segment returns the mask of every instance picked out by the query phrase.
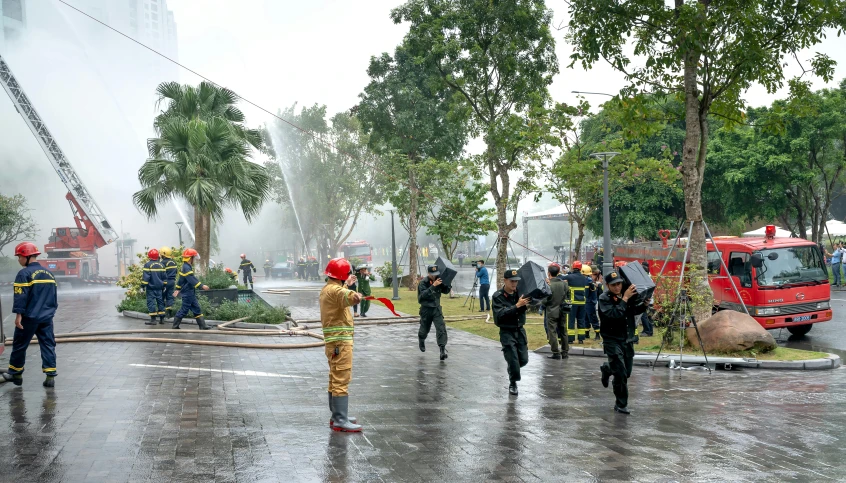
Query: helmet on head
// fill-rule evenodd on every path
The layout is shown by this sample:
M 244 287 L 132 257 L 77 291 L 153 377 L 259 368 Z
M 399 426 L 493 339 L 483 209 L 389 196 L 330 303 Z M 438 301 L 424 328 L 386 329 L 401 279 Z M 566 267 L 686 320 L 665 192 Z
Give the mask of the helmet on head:
M 591 275 L 593 271 L 591 267 L 588 265 L 583 265 L 583 267 L 581 269 L 581 273 L 584 275 Z
M 240 253 L 240 258 L 244 259 L 245 257 L 246 259 L 246 255 L 243 253 L 241 255 Z
M 572 267 L 573 269 L 580 270 L 582 269 L 582 262 L 577 260 L 573 262 Z
M 561 267 L 558 263 L 554 262 L 553 262 L 548 265 L 548 268 L 557 268 L 560 270 Z
M 350 275 L 352 267 L 350 263 L 345 258 L 336 258 L 329 261 L 324 272 L 331 278 L 341 280 L 345 280 Z
M 30 242 L 22 242 L 16 246 L 14 252 L 16 256 L 28 257 L 40 255 L 41 253 L 35 244 Z
M 226 269 L 225 267 L 225 272 L 230 273 L 232 273 L 232 269 L 227 267 Z
M 171 247 L 166 246 L 162 246 L 159 250 L 160 255 L 166 257 L 170 258 L 172 255 L 172 251 Z
M 182 256 L 183 259 L 189 259 L 191 258 L 199 255 L 197 251 L 192 248 L 188 248 L 183 251 Z
M 159 252 L 157 249 L 153 248 L 148 251 L 148 257 L 152 260 L 158 260 L 159 258 Z

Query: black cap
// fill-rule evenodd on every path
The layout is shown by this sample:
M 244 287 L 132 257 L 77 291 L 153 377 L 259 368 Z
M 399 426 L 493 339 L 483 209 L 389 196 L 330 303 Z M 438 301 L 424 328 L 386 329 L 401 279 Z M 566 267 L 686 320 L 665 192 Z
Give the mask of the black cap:
M 427 268 L 427 274 L 432 276 L 436 276 L 440 275 L 439 269 L 438 269 L 437 265 L 429 265 Z
M 514 269 L 507 269 L 504 274 L 504 278 L 510 280 L 522 280 L 519 276 L 518 271 Z
M 616 283 L 620 283 L 624 282 L 624 281 L 616 271 L 613 271 L 604 277 L 607 285 L 610 285 Z

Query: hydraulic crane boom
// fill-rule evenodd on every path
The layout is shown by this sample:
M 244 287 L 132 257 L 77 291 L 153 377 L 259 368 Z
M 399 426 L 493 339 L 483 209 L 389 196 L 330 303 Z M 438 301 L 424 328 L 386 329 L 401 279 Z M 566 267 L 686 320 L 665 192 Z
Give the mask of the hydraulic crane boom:
M 8 65 L 0 54 L 0 83 L 9 96 L 17 111 L 21 115 L 32 132 L 62 181 L 69 191 L 70 195 L 82 209 L 81 217 L 83 222 L 87 220 L 101 236 L 106 245 L 117 239 L 117 234 L 96 202 L 64 154 L 47 127 L 38 114 L 11 71 Z

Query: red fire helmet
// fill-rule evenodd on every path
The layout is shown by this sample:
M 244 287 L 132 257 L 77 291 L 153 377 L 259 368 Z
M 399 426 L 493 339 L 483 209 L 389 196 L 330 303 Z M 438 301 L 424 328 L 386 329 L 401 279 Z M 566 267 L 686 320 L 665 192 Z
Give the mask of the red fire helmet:
M 245 257 L 246 259 L 246 255 L 243 253 L 241 255 L 240 253 L 240 258 L 244 259 Z
M 198 252 L 194 249 L 192 248 L 188 248 L 183 251 L 182 255 L 183 259 L 185 259 L 193 257 L 198 256 Z
M 30 242 L 22 242 L 16 246 L 14 252 L 16 256 L 20 256 L 27 257 L 40 255 L 41 253 L 35 244 Z
M 227 267 L 226 269 L 225 267 L 225 272 L 230 273 L 232 273 L 232 269 Z
M 578 261 L 574 261 L 573 264 L 572 268 L 577 270 L 581 270 L 582 266 L 583 266 L 582 262 L 577 260 Z
M 329 261 L 324 272 L 331 278 L 341 280 L 346 280 L 350 274 L 352 268 L 350 263 L 345 258 L 336 258 Z
M 159 258 L 159 252 L 157 249 L 153 248 L 148 251 L 148 257 L 152 260 L 158 260 Z

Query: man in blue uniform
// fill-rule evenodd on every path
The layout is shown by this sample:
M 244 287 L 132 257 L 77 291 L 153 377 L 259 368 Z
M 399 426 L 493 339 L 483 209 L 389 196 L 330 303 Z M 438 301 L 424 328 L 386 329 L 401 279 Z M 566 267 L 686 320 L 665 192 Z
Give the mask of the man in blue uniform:
M 176 288 L 175 296 L 182 294 L 182 306 L 174 318 L 172 329 L 179 329 L 183 317 L 191 312 L 194 316 L 200 329 L 205 330 L 209 329 L 205 322 L 202 310 L 196 296 L 196 289 L 201 287 L 204 290 L 209 290 L 208 286 L 202 285 L 194 273 L 193 268 L 194 259 L 198 254 L 195 249 L 189 248 L 183 252 L 183 264 L 179 273 Z
M 243 271 L 243 275 L 244 285 L 253 288 L 253 274 L 256 270 L 254 264 L 250 260 L 246 258 L 246 255 L 242 253 L 240 256 L 241 262 L 239 266 L 238 271 Z
M 165 315 L 169 318 L 173 316 L 174 292 L 176 283 L 176 279 L 178 271 L 178 267 L 176 263 L 172 258 L 172 248 L 164 246 L 159 251 L 163 267 L 164 265 L 166 276 L 166 284 L 163 293 L 163 297 L 165 305 Z M 160 318 L 160 323 L 164 324 L 164 317 Z
M 585 328 L 585 337 L 590 340 L 590 329 L 594 329 L 594 335 L 596 340 L 600 340 L 600 331 L 599 320 L 597 314 L 597 308 L 598 294 L 596 285 L 593 276 L 593 269 L 588 265 L 583 265 L 582 270 L 582 274 L 586 277 L 587 285 L 585 291 L 586 299 Z
M 587 278 L 581 273 L 582 265 L 581 261 L 575 261 L 569 274 L 560 278 L 568 283 L 570 296 L 571 310 L 568 319 L 568 341 L 572 343 L 577 339 L 579 344 L 583 344 L 587 332 L 586 325 L 586 311 L 585 307 L 586 301 L 586 288 L 588 284 Z
M 47 377 L 43 383 L 43 387 L 54 387 L 54 379 L 57 375 L 56 364 L 55 341 L 53 327 L 53 317 L 58 306 L 57 299 L 57 284 L 52 274 L 41 266 L 35 259 L 40 253 L 35 245 L 26 241 L 16 246 L 15 253 L 22 268 L 18 273 L 13 286 L 14 294 L 13 313 L 17 314 L 15 320 L 15 327 L 12 352 L 10 357 L 8 373 L 2 373 L 2 382 L 10 381 L 21 387 L 27 349 L 33 336 L 37 337 L 42 359 L 42 371 Z
M 163 290 L 167 282 L 165 268 L 159 260 L 159 252 L 154 248 L 149 250 L 148 255 L 149 260 L 145 264 L 143 268 L 142 286 L 145 288 L 148 313 L 150 316 L 150 321 L 145 323 L 147 325 L 156 325 L 156 319 L 158 316 L 163 324 L 165 313 L 165 305 L 163 297 Z

